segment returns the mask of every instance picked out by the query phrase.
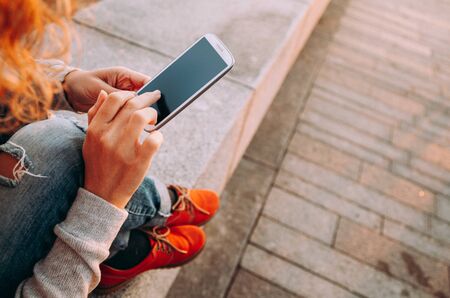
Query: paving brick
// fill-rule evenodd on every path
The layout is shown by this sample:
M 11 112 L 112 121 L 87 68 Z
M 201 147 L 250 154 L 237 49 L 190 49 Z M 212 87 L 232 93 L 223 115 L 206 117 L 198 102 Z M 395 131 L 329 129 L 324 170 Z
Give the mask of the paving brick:
M 362 262 L 367 263 L 377 268 L 388 275 L 404 280 L 420 287 L 424 290 L 432 293 L 441 292 L 450 297 L 450 289 L 448 286 L 449 274 L 447 266 L 445 264 L 417 253 L 413 250 L 385 237 L 374 231 L 360 226 L 344 218 L 340 222 L 335 244 L 336 249 L 344 252 L 354 257 Z
M 343 62 L 330 56 L 325 60 L 323 70 L 337 69 L 338 73 L 341 73 L 339 80 L 344 80 L 351 83 L 353 80 L 353 76 L 364 78 L 365 80 L 383 88 L 394 91 L 395 93 L 408 95 L 408 97 L 419 100 L 425 103 L 429 103 L 438 104 L 445 108 L 450 107 L 450 103 L 443 97 L 439 86 L 430 81 L 428 83 L 404 73 L 397 72 L 393 73 L 391 68 L 381 65 L 376 71 L 359 67 L 352 64 Z
M 317 187 L 283 171 L 280 171 L 276 179 L 275 184 L 280 187 L 296 194 L 315 204 L 319 205 L 340 215 L 348 218 L 363 225 L 376 230 L 379 230 L 381 226 L 381 216 L 354 204 L 352 202 Z
M 400 125 L 398 129 L 402 131 L 404 133 L 417 136 L 418 141 L 422 141 L 425 143 L 432 143 L 441 146 L 446 147 L 450 146 L 450 142 L 449 139 L 438 135 L 432 132 L 422 128 L 417 125 L 413 126 L 405 125 Z
M 395 4 L 391 5 L 372 3 L 372 1 L 366 2 L 362 1 L 363 6 L 359 3 L 349 3 L 349 9 L 355 9 L 362 12 L 363 14 L 368 15 L 372 14 L 379 15 L 382 20 L 388 21 L 393 23 L 397 25 L 401 25 L 404 27 L 412 27 L 412 29 L 418 29 L 417 24 L 411 20 L 403 20 L 403 16 L 400 16 L 394 19 L 391 15 L 393 11 L 397 12 L 401 6 Z M 386 15 L 380 14 L 379 9 L 386 10 Z
M 391 197 L 415 207 L 429 212 L 433 212 L 435 207 L 434 196 L 431 192 L 417 185 L 375 166 L 367 164 L 363 164 L 363 166 L 360 181 L 363 184 L 378 190 Z
M 361 130 L 383 139 L 389 139 L 390 135 L 390 127 L 382 123 L 376 121 L 370 118 L 340 106 L 333 103 L 314 96 L 310 96 L 307 107 L 315 111 L 346 124 L 357 128 Z
M 423 160 L 419 158 L 412 158 L 410 163 L 412 168 L 416 169 L 422 172 L 431 176 L 439 179 L 446 182 L 450 182 L 450 171 L 442 168 L 432 163 Z
M 331 92 L 324 89 L 318 88 L 314 88 L 311 93 L 311 97 L 313 96 L 317 97 L 322 98 L 330 102 L 333 102 L 342 107 L 345 107 L 346 109 L 358 114 L 382 123 L 389 126 L 394 126 L 394 127 L 398 125 L 399 121 L 394 118 L 380 113 L 367 108 L 359 104 L 346 99 L 336 95 Z
M 389 50 L 379 45 L 375 45 L 375 46 L 368 44 L 363 41 L 361 41 L 354 36 L 356 32 L 353 32 L 350 34 L 344 30 L 340 30 L 339 34 L 333 35 L 333 40 L 335 43 L 345 45 L 353 48 L 356 50 L 375 56 L 385 56 Z
M 422 9 L 419 14 L 405 5 L 395 8 L 384 5 L 375 8 L 371 8 L 367 4 L 369 3 L 359 3 L 353 2 L 351 6 L 348 7 L 349 11 L 357 10 L 367 16 L 371 15 L 375 17 L 379 20 L 385 23 L 389 23 L 393 27 L 398 27 L 415 32 L 420 33 L 422 38 L 426 37 L 426 35 L 434 35 L 433 31 L 439 29 L 434 26 L 433 30 L 425 30 L 430 28 L 429 24 L 424 24 L 423 20 L 424 16 L 424 12 Z M 437 17 L 434 13 L 432 17 Z M 419 21 L 420 18 L 423 21 Z M 422 33 L 426 33 L 425 35 Z
M 353 142 L 363 147 L 368 148 L 388 158 L 395 160 L 406 161 L 407 157 L 406 153 L 392 146 L 386 142 L 383 142 L 379 139 L 370 136 L 354 128 L 330 119 L 310 110 L 305 110 L 301 117 L 302 120 L 310 123 L 337 136 Z
M 425 254 L 448 263 L 450 260 L 450 245 L 441 242 L 436 240 L 431 237 L 414 231 L 402 225 L 389 220 L 385 220 L 383 227 L 383 234 L 389 237 L 397 240 L 412 248 Z
M 340 297 L 344 298 L 351 297 L 358 297 L 339 287 L 334 284 L 320 278 L 301 268 L 291 264 L 252 245 L 249 245 L 244 255 L 242 262 L 242 266 L 247 270 L 266 279 L 270 279 L 272 282 L 276 283 L 292 292 L 309 297 Z M 270 271 L 266 269 L 270 267 Z
M 377 64 L 376 69 L 364 68 L 358 65 L 350 64 L 346 62 L 330 56 L 326 61 L 326 65 L 345 69 L 369 81 L 377 82 L 377 85 L 382 86 L 386 86 L 390 89 L 396 90 L 396 92 L 414 92 L 417 94 L 424 95 L 426 100 L 434 101 L 438 101 L 438 98 L 431 97 L 438 95 L 440 91 L 436 85 L 423 80 L 409 73 L 402 72 L 391 66 L 383 64 Z M 428 92 L 428 98 L 426 95 L 425 91 Z
M 351 180 L 336 174 L 324 168 L 302 159 L 291 154 L 287 154 L 282 164 L 282 168 L 306 181 L 335 193 L 354 202 L 360 206 L 364 207 L 391 218 L 402 222 L 420 230 L 427 230 L 427 219 L 424 214 L 415 209 L 361 185 Z
M 440 28 L 448 30 L 450 27 L 448 21 L 447 16 L 450 11 L 448 6 L 448 2 L 435 1 L 430 8 L 427 4 L 426 7 L 427 9 L 432 8 L 438 8 L 431 16 L 428 12 L 426 13 L 422 13 L 424 12 L 423 8 L 416 9 L 412 7 L 407 7 L 403 10 L 402 15 L 410 18 L 421 24 L 426 24 L 428 28 L 424 28 L 424 26 L 418 27 L 424 32 L 429 32 L 429 30 L 425 30 L 430 28 L 436 29 Z M 445 31 L 442 37 L 448 37 Z M 418 3 L 414 3 L 412 4 L 421 4 L 420 2 Z M 447 4 L 447 6 L 444 5 Z
M 229 298 L 246 298 L 250 297 L 269 298 L 277 297 L 278 298 L 299 298 L 299 296 L 295 295 L 264 280 L 254 275 L 243 269 L 239 269 L 237 273 L 232 286 L 227 296 Z
M 271 191 L 264 207 L 263 214 L 297 230 L 301 231 L 311 236 L 331 245 L 336 228 L 338 217 L 334 214 L 293 195 L 289 194 L 278 188 L 274 187 Z
M 288 148 L 289 151 L 306 159 L 322 165 L 343 175 L 354 179 L 358 178 L 361 162 L 354 157 L 340 151 L 321 142 L 307 136 L 295 133 Z
M 408 179 L 433 191 L 437 193 L 440 193 L 445 195 L 450 196 L 450 187 L 446 184 L 439 180 L 435 179 L 416 170 L 410 168 L 402 164 L 394 163 L 392 166 L 392 171 L 396 174 Z
M 430 115 L 430 119 L 434 122 L 442 126 L 450 129 L 450 116 L 446 114 L 436 113 L 434 113 Z
M 315 86 L 326 90 L 330 93 L 334 94 L 346 99 L 351 100 L 363 106 L 373 107 L 373 99 L 369 97 L 371 87 L 367 83 L 360 86 L 355 87 L 354 82 L 360 80 L 357 75 L 357 74 L 341 67 L 331 64 L 326 64 L 320 69 L 319 75 L 315 81 Z M 391 109 L 385 109 L 388 114 Z M 409 116 L 400 114 L 400 116 L 408 117 Z M 393 115 L 396 119 L 395 114 Z
M 360 51 L 351 47 L 346 43 L 336 43 L 330 46 L 328 53 L 331 56 L 342 59 L 355 66 L 367 68 L 373 70 L 389 69 L 392 71 L 399 71 L 408 72 L 409 76 L 420 78 L 426 80 L 433 75 L 433 70 L 431 66 L 426 67 L 422 64 L 413 63 L 407 56 L 401 56 L 394 52 L 388 52 L 392 55 L 382 55 L 378 52 L 371 54 L 373 52 Z M 357 28 L 348 27 L 349 24 L 340 27 L 345 29 L 342 31 L 352 31 Z M 364 34 L 364 32 L 358 32 L 358 34 Z M 342 21 L 344 25 L 348 22 Z M 361 27 L 365 26 L 363 23 Z M 354 23 L 352 20 L 350 23 Z
M 444 221 L 437 218 L 432 217 L 430 220 L 430 231 L 428 234 L 432 236 L 434 238 L 438 240 L 446 242 L 450 247 L 450 225 L 449 223 Z
M 418 290 L 403 282 L 393 279 L 381 272 L 367 265 L 328 247 L 303 235 L 262 217 L 259 222 L 251 239 L 252 242 L 263 247 L 269 251 L 303 267 L 307 268 L 311 271 L 337 283 L 350 290 L 366 297 L 404 297 L 404 293 L 408 293 L 410 297 L 432 297 Z M 333 297 L 335 296 L 317 295 L 310 295 L 314 297 Z M 255 261 L 260 262 L 264 260 L 264 255 Z
M 354 76 L 349 77 L 353 80 L 353 84 L 349 87 L 356 91 L 358 91 L 382 102 L 400 111 L 416 115 L 421 114 L 425 111 L 424 105 L 410 98 L 388 90 L 387 89 L 374 84 L 362 77 Z M 391 61 L 382 62 L 387 59 L 384 54 L 383 60 L 379 59 L 369 58 L 367 53 L 360 53 L 354 49 L 344 45 L 335 45 L 334 47 L 330 46 L 329 54 L 334 58 L 342 58 L 350 64 L 361 67 L 369 68 L 375 71 L 380 71 L 390 66 L 394 71 L 398 69 L 403 72 L 408 71 L 403 69 L 405 64 L 410 63 L 411 60 L 404 57 L 399 59 L 398 56 L 394 56 Z M 401 60 L 403 63 L 397 66 Z M 408 65 L 411 69 L 413 66 Z
M 368 14 L 356 9 L 347 9 L 345 12 L 345 20 L 349 19 L 353 20 L 363 21 L 365 24 L 374 26 L 376 28 L 380 28 L 380 30 L 384 30 L 394 32 L 399 35 L 410 38 L 414 40 L 420 40 L 421 36 L 417 31 L 407 29 L 401 26 L 398 26 L 386 21 L 379 17 L 372 14 Z
M 385 23 L 389 23 L 393 26 L 402 28 L 419 33 L 421 33 L 421 37 L 432 36 L 447 36 L 444 34 L 436 34 L 439 28 L 435 26 L 431 27 L 434 30 L 430 30 L 430 23 L 436 25 L 437 12 L 433 12 L 431 18 L 426 16 L 425 10 L 432 6 L 436 7 L 434 4 L 427 7 L 423 7 L 418 10 L 412 9 L 410 5 L 414 5 L 419 2 L 411 3 L 397 7 L 391 7 L 392 3 L 377 3 L 378 7 L 371 7 L 375 2 L 366 2 L 352 2 L 352 5 L 347 8 L 351 10 L 357 9 L 366 15 L 371 15 L 384 22 Z
M 431 162 L 443 167 L 448 170 L 450 170 L 450 148 L 446 148 L 437 144 L 432 143 L 425 141 L 421 139 L 416 135 L 412 133 L 405 132 L 401 130 L 395 130 L 393 136 L 393 141 L 394 145 L 400 148 L 411 151 L 423 159 Z
M 348 78 L 348 74 L 344 76 L 347 78 L 343 78 L 337 71 L 327 68 L 326 70 L 322 69 L 320 77 L 315 81 L 315 85 L 320 87 L 322 89 L 327 90 L 347 100 L 351 101 L 368 109 L 373 111 L 400 121 L 411 122 L 413 118 L 411 114 L 401 110 L 392 109 L 393 107 L 383 102 L 375 100 L 368 95 L 366 95 L 359 90 L 353 90 L 355 85 L 352 77 Z M 365 92 L 370 94 L 370 91 Z M 331 76 L 334 79 L 330 79 Z
M 436 198 L 436 212 L 437 216 L 449 222 L 450 222 L 450 197 L 442 196 L 443 195 L 438 195 Z
M 421 41 L 424 36 L 421 33 L 416 23 L 407 22 L 410 20 L 405 20 L 404 16 L 397 15 L 394 19 L 391 14 L 387 11 L 372 10 L 368 12 L 366 7 L 359 5 L 359 3 L 351 2 L 348 6 L 346 12 L 346 16 L 357 19 L 363 22 L 365 19 L 369 19 L 368 23 L 375 26 L 379 26 L 384 29 L 383 31 L 391 32 L 404 37 L 408 37 L 418 42 Z M 417 30 L 410 30 L 415 29 Z
M 382 48 L 387 50 L 392 49 L 416 55 L 416 56 L 429 58 L 432 52 L 431 48 L 428 46 L 404 37 L 384 31 L 378 29 L 378 34 L 374 34 L 375 32 L 367 30 L 359 30 L 357 26 L 352 26 L 350 30 L 347 31 L 341 30 L 334 35 L 335 39 L 337 39 L 342 35 L 348 34 L 349 37 L 357 38 L 358 39 L 365 44 L 373 46 Z M 358 30 L 360 34 L 357 34 Z
M 402 36 L 405 34 L 399 34 L 390 28 L 400 27 L 392 24 L 389 28 L 385 28 L 381 29 L 377 32 L 376 30 L 370 30 L 365 27 L 361 28 L 364 24 L 368 24 L 362 19 L 358 20 L 355 20 L 355 23 L 352 23 L 352 28 L 368 35 L 375 38 L 378 37 L 386 43 L 393 44 L 403 47 L 415 53 L 422 54 L 429 57 L 431 53 L 430 44 L 424 43 L 420 39 L 421 35 L 417 34 L 418 31 L 414 31 L 415 35 L 409 34 L 409 36 Z M 346 15 L 354 11 L 355 4 L 354 1 L 347 7 Z M 396 19 L 392 19 L 398 24 L 400 20 L 403 24 L 405 19 L 397 15 Z M 374 12 L 380 17 L 380 10 Z M 365 13 L 362 15 L 372 15 L 369 13 Z M 386 16 L 386 13 L 381 15 Z M 377 42 L 376 38 L 374 41 Z M 410 38 L 415 37 L 417 38 Z
M 441 96 L 441 88 L 429 77 L 425 77 L 418 75 L 411 71 L 404 71 L 397 66 L 386 63 L 379 63 L 374 70 L 361 68 L 362 72 L 370 76 L 375 77 L 383 82 L 386 81 L 390 82 L 389 78 L 395 78 L 397 85 L 403 86 L 404 90 L 414 92 L 420 95 L 424 95 L 424 98 L 429 101 L 442 103 L 444 100 Z M 352 65 L 348 68 L 353 69 L 358 69 L 359 65 Z M 424 100 L 420 101 L 426 104 Z
M 377 65 L 377 61 L 372 56 L 352 48 L 344 44 L 336 42 L 329 46 L 328 56 L 341 59 L 344 61 L 350 62 L 355 65 L 372 69 L 375 69 Z M 340 31 L 345 27 L 341 25 L 340 27 Z M 343 20 L 343 24 L 345 24 L 345 20 Z
M 440 87 L 430 80 L 424 80 L 406 72 L 401 72 L 392 67 L 381 64 L 377 65 L 377 69 L 370 69 L 361 67 L 357 65 L 351 64 L 336 58 L 332 56 L 328 56 L 323 65 L 341 68 L 354 73 L 370 81 L 378 82 L 378 84 L 397 90 L 399 92 L 415 94 L 424 100 L 431 102 L 438 103 L 446 107 L 450 105 L 442 95 Z M 361 42 L 356 39 L 352 41 Z
M 369 36 L 363 34 L 353 28 L 341 27 L 339 31 L 333 37 L 335 44 L 354 49 L 354 51 L 363 55 L 367 55 L 368 59 L 364 60 L 367 62 L 370 57 L 377 58 L 379 62 L 373 65 L 372 68 L 366 70 L 386 71 L 389 69 L 394 70 L 400 66 L 393 63 L 387 63 L 388 61 L 387 56 L 401 56 L 402 52 L 404 57 L 416 60 L 425 59 L 424 57 L 417 53 L 405 51 L 396 45 L 379 43 L 377 44 L 371 44 L 366 42 Z M 424 77 L 421 74 L 417 75 L 417 72 L 409 70 L 409 73 L 402 74 L 395 80 L 402 79 L 393 84 L 404 84 L 409 81 L 404 78 L 408 78 L 415 81 L 418 76 L 428 79 L 428 77 Z M 424 80 L 419 86 L 433 86 Z M 356 63 L 350 62 L 352 68 L 359 65 Z M 361 63 L 363 60 L 359 60 Z
M 335 136 L 321 129 L 307 123 L 300 123 L 297 130 L 301 133 L 310 137 L 314 138 L 354 156 L 360 159 L 365 160 L 378 165 L 386 167 L 389 165 L 389 160 L 382 156 L 349 141 Z
M 446 144 L 450 144 L 450 130 L 447 128 L 442 127 L 434 123 L 429 119 L 421 119 L 418 124 L 418 129 L 419 129 L 423 130 L 425 134 L 431 134 L 437 137 L 442 139 L 441 142 L 445 142 Z

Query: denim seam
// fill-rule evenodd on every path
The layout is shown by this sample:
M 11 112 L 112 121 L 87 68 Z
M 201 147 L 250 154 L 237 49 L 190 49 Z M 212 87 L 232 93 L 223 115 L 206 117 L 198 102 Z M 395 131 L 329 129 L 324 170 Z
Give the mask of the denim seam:
M 140 206 L 139 211 L 133 210 L 127 208 L 127 212 L 130 214 L 140 216 L 154 216 L 156 212 L 155 213 L 154 208 L 146 208 L 141 207 Z

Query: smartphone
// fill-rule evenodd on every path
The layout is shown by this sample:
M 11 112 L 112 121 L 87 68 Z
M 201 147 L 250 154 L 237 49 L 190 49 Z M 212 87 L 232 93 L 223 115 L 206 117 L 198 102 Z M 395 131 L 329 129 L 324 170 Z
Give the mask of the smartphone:
M 139 90 L 137 94 L 159 90 L 161 91 L 161 97 L 152 107 L 157 111 L 158 115 L 157 124 L 146 128 L 148 132 L 159 129 L 166 124 L 227 73 L 233 66 L 235 61 L 231 53 L 220 39 L 213 34 L 206 34 L 199 39 Z

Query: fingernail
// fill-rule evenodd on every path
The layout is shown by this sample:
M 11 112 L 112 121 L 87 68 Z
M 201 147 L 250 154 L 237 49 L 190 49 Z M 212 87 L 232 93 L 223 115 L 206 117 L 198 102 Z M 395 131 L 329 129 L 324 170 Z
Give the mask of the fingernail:
M 161 95 L 161 91 L 160 90 L 156 90 L 154 91 L 157 95 Z
M 105 90 L 101 90 L 99 94 L 99 97 L 104 97 L 108 95 L 106 91 Z

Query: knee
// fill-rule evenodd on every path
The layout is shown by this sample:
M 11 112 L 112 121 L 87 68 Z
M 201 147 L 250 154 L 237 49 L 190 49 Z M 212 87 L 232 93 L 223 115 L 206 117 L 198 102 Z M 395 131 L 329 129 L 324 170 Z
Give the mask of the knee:
M 10 140 L 4 145 L 14 149 L 16 158 L 23 159 L 24 167 L 30 172 L 47 176 L 53 181 L 61 179 L 69 179 L 68 175 L 79 179 L 84 167 L 84 163 L 82 157 L 82 146 L 85 134 L 75 125 L 70 120 L 58 118 L 53 118 L 47 120 L 36 122 L 28 125 L 24 127 L 12 136 Z

